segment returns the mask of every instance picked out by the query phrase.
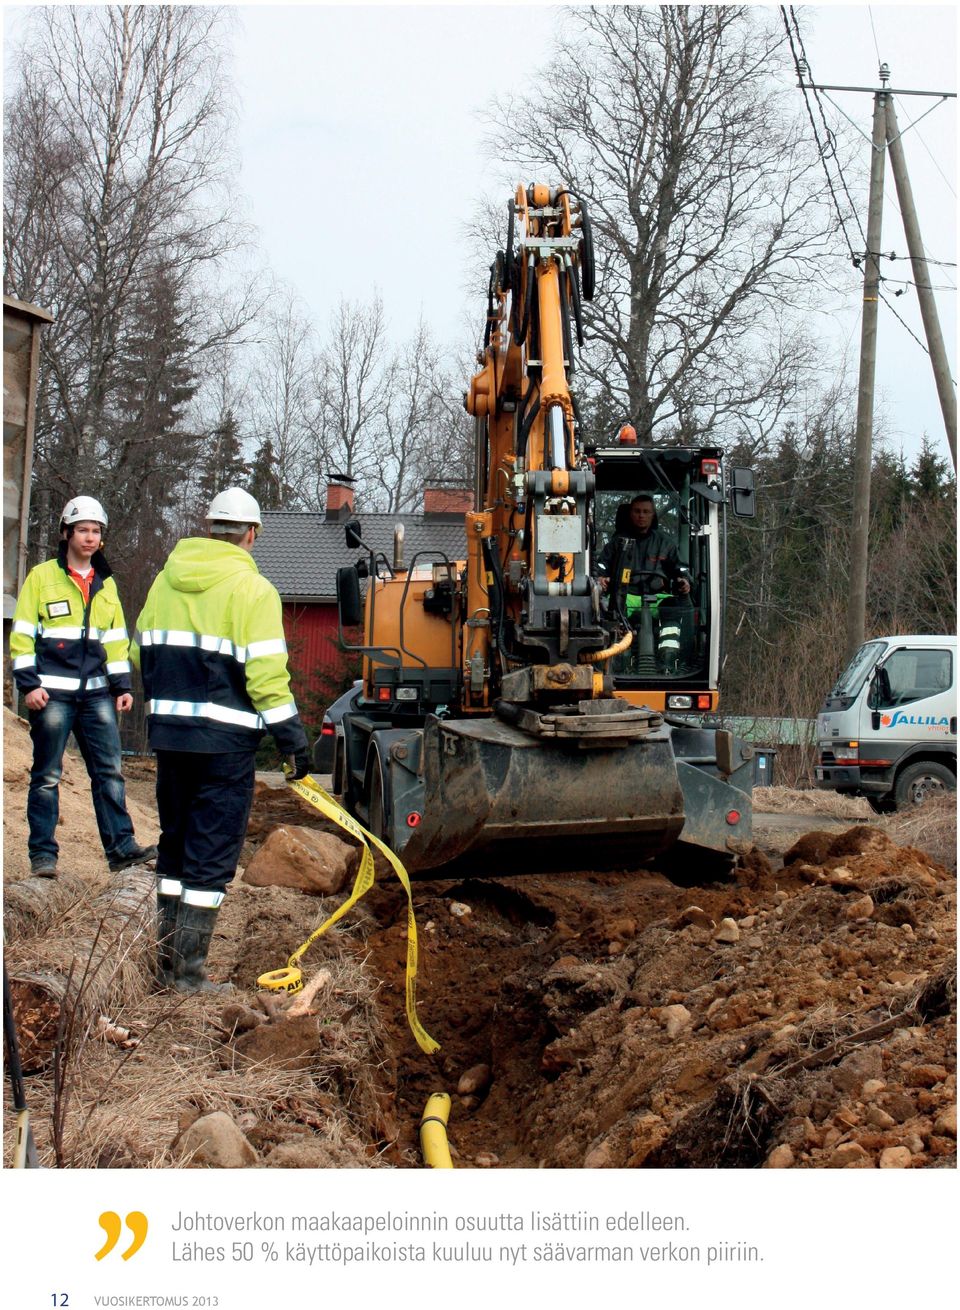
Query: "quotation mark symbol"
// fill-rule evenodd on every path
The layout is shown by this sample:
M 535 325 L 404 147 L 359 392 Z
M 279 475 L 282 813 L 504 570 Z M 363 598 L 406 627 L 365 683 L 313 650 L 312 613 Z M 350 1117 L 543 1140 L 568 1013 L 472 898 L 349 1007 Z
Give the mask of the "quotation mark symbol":
M 98 1221 L 100 1226 L 104 1231 L 107 1239 L 104 1245 L 96 1254 L 95 1258 L 99 1261 L 111 1252 L 117 1244 L 122 1232 L 123 1222 L 117 1213 L 108 1211 L 101 1214 Z M 146 1238 L 148 1229 L 148 1219 L 142 1212 L 132 1211 L 126 1217 L 126 1224 L 133 1236 L 134 1240 L 127 1250 L 122 1253 L 122 1259 L 127 1260 L 139 1251 Z

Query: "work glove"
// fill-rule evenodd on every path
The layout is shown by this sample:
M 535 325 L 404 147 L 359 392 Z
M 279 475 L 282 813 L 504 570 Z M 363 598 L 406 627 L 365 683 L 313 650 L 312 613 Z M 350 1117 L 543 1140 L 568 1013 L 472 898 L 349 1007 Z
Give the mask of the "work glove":
M 291 758 L 291 771 L 287 776 L 292 780 L 298 780 L 304 778 L 310 771 L 309 752 L 305 749 L 294 753 Z

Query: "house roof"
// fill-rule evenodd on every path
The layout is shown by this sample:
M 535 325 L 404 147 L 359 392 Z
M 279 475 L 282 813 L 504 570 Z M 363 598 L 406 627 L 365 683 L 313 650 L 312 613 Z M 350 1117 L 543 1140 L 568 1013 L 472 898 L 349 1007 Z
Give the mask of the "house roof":
M 255 544 L 253 555 L 260 571 L 277 589 L 283 601 L 334 602 L 336 597 L 335 577 L 338 568 L 364 557 L 365 551 L 346 548 L 344 530 L 346 518 L 328 518 L 324 512 L 284 511 L 263 511 L 263 529 Z M 451 560 L 464 558 L 466 550 L 463 514 L 398 514 L 364 513 L 358 515 L 365 544 L 392 560 L 394 528 L 398 523 L 404 525 L 404 561 L 409 567 L 419 551 L 432 551 L 434 562 L 443 554 Z M 431 562 L 427 557 L 419 563 Z

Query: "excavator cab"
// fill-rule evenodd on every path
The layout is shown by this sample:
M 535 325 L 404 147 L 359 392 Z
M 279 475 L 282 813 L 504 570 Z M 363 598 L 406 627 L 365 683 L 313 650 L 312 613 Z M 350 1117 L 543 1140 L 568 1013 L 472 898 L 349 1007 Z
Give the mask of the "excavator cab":
M 715 710 L 721 657 L 723 598 L 722 545 L 726 504 L 721 451 L 712 447 L 656 449 L 588 446 L 586 451 L 595 475 L 594 522 L 596 570 L 606 581 L 604 608 L 609 619 L 618 618 L 634 637 L 629 648 L 609 663 L 615 692 L 629 701 L 661 710 L 706 711 Z M 640 496 L 653 502 L 654 520 L 648 536 L 637 541 L 630 518 L 630 503 Z

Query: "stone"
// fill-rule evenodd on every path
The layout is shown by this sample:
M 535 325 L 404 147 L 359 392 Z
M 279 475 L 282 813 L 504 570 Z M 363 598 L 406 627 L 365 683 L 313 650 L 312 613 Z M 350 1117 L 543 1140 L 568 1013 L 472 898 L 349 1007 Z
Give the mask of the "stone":
M 895 1126 L 896 1121 L 889 1113 L 877 1106 L 871 1106 L 868 1110 L 865 1117 L 868 1124 L 879 1129 L 888 1129 Z
M 957 1105 L 955 1103 L 943 1109 L 937 1117 L 934 1124 L 934 1133 L 940 1136 L 947 1136 L 957 1139 Z
M 583 1168 L 608 1168 L 613 1167 L 609 1143 L 605 1141 L 588 1152 L 583 1163 Z
M 767 1157 L 763 1167 L 771 1169 L 781 1169 L 794 1167 L 795 1157 L 792 1149 L 789 1145 L 783 1144 L 774 1148 Z
M 904 1081 L 907 1086 L 911 1087 L 930 1088 L 945 1080 L 949 1074 L 944 1066 L 929 1064 L 920 1064 L 906 1070 Z
M 472 908 L 464 903 L 456 901 L 451 901 L 449 908 L 449 913 L 456 918 L 464 918 L 469 917 L 472 913 Z
M 880 1154 L 878 1164 L 880 1169 L 901 1168 L 906 1168 L 910 1167 L 912 1160 L 911 1152 L 903 1145 L 887 1147 Z
M 471 1067 L 462 1074 L 458 1082 L 457 1093 L 462 1096 L 468 1096 L 485 1089 L 489 1086 L 491 1079 L 491 1070 L 489 1065 L 481 1063 Z
M 332 834 L 301 826 L 283 825 L 272 830 L 244 869 L 243 881 L 254 886 L 282 886 L 324 896 L 338 893 L 359 866 L 359 851 Z
M 218 1111 L 200 1117 L 182 1133 L 175 1143 L 175 1148 L 189 1167 L 233 1168 L 249 1168 L 259 1163 L 257 1153 L 233 1119 L 226 1112 Z
M 729 917 L 724 917 L 713 935 L 714 940 L 720 943 L 731 944 L 740 941 L 740 930 L 735 920 Z
M 691 1012 L 684 1006 L 680 1004 L 664 1006 L 659 1013 L 659 1021 L 664 1027 L 668 1038 L 673 1039 L 688 1027 L 692 1021 Z
M 886 1085 L 884 1081 L 876 1078 L 872 1078 L 865 1081 L 861 1089 L 861 1096 L 863 1100 L 872 1100 L 879 1092 L 883 1091 Z
M 873 900 L 869 895 L 863 895 L 849 902 L 845 911 L 845 917 L 849 920 L 867 919 L 873 916 L 875 906 Z
M 772 899 L 775 905 L 782 905 L 789 900 L 789 894 L 782 890 L 778 890 L 773 895 Z
M 713 929 L 715 925 L 714 920 L 703 910 L 698 906 L 693 905 L 686 908 L 681 915 L 681 922 L 690 925 L 707 929 Z
M 858 1142 L 845 1142 L 837 1145 L 826 1162 L 826 1168 L 874 1168 L 872 1157 Z
M 480 1152 L 474 1158 L 474 1165 L 479 1168 L 492 1168 L 498 1166 L 500 1162 L 498 1156 L 492 1152 Z

